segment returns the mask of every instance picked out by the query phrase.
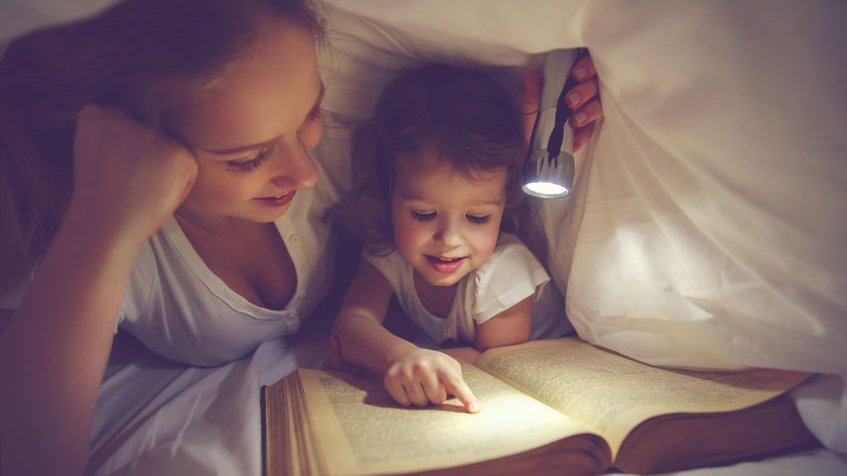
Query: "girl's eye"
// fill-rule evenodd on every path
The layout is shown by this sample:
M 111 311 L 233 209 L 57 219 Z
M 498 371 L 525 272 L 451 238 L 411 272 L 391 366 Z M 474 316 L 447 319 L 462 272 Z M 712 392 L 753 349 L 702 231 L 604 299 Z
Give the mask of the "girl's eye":
M 235 171 L 242 172 L 248 172 L 260 167 L 270 156 L 274 147 L 270 146 L 261 150 L 258 154 L 251 158 L 244 160 L 237 160 L 227 161 L 226 163 L 229 168 Z
M 468 214 L 467 216 L 466 214 L 466 219 L 472 223 L 477 224 L 484 224 L 488 223 L 490 219 L 490 215 L 472 215 Z
M 422 222 L 426 222 L 431 220 L 436 217 L 436 212 L 423 213 L 416 211 L 412 211 L 411 214 L 414 219 Z

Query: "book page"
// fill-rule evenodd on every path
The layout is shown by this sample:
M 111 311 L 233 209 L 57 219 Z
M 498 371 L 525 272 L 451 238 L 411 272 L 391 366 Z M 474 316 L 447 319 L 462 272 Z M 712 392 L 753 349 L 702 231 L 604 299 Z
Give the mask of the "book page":
M 438 407 L 414 408 L 400 408 L 386 392 L 380 380 L 327 371 L 299 369 L 314 430 L 318 434 L 330 474 L 343 475 L 406 472 L 451 467 L 519 453 L 569 436 L 588 432 L 585 427 L 474 367 L 464 365 L 465 378 L 481 401 L 482 410 L 476 414 L 467 414 L 455 398 Z
M 806 373 L 771 370 L 757 370 L 738 372 L 694 372 L 656 368 L 596 347 L 575 338 L 530 342 L 526 344 L 489 350 L 478 360 L 477 365 L 569 416 L 581 421 L 606 438 L 615 456 L 626 435 L 641 422 L 654 416 L 672 413 L 724 412 L 748 407 L 779 395 L 808 377 Z

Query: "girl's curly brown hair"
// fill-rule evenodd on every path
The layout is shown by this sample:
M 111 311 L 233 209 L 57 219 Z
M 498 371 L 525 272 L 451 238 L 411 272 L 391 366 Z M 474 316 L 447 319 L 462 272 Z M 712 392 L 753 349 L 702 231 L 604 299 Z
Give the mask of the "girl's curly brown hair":
M 447 65 L 432 65 L 404 73 L 388 85 L 381 94 L 369 122 L 362 131 L 353 157 L 354 189 L 350 200 L 332 213 L 358 237 L 369 251 L 381 254 L 390 253 L 394 248 L 390 208 L 390 199 L 395 181 L 397 157 L 402 154 L 434 153 L 448 160 L 462 173 L 472 178 L 476 171 L 506 170 L 508 174 L 506 189 L 506 207 L 501 229 L 512 232 L 518 232 L 516 209 L 522 201 L 521 185 L 523 160 L 526 150 L 518 109 L 504 89 L 483 72 Z

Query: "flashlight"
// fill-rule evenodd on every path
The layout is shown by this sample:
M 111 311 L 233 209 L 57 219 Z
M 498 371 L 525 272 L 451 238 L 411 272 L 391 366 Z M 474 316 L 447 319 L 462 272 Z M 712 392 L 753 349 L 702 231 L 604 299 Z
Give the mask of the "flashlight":
M 522 188 L 525 193 L 540 198 L 564 198 L 572 193 L 574 172 L 573 143 L 573 127 L 566 127 L 572 112 L 565 103 L 564 95 L 575 84 L 569 73 L 574 63 L 584 55 L 584 50 L 560 50 L 548 51 L 543 66 L 543 84 L 529 150 L 525 162 L 525 181 Z

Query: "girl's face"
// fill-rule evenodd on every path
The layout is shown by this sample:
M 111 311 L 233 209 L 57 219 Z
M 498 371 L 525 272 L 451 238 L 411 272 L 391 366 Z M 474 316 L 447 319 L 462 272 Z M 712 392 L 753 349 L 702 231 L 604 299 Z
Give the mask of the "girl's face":
M 468 273 L 478 268 L 488 260 L 496 245 L 505 204 L 506 171 L 479 172 L 467 177 L 451 165 L 448 159 L 442 159 L 433 153 L 401 154 L 397 160 L 397 175 L 391 199 L 391 210 L 396 248 L 405 260 L 430 284 L 436 286 L 449 286 L 455 284 Z
M 313 37 L 306 28 L 279 21 L 273 21 L 262 25 L 257 46 L 229 68 L 209 92 L 178 115 L 173 125 L 174 130 L 191 148 L 197 160 L 199 169 L 195 185 L 179 210 L 183 215 L 210 225 L 219 224 L 230 219 L 240 219 L 261 223 L 271 222 L 286 212 L 297 191 L 313 187 L 318 179 L 318 171 L 309 152 L 319 141 L 321 134 L 319 107 L 323 92 L 323 86 L 319 75 Z

